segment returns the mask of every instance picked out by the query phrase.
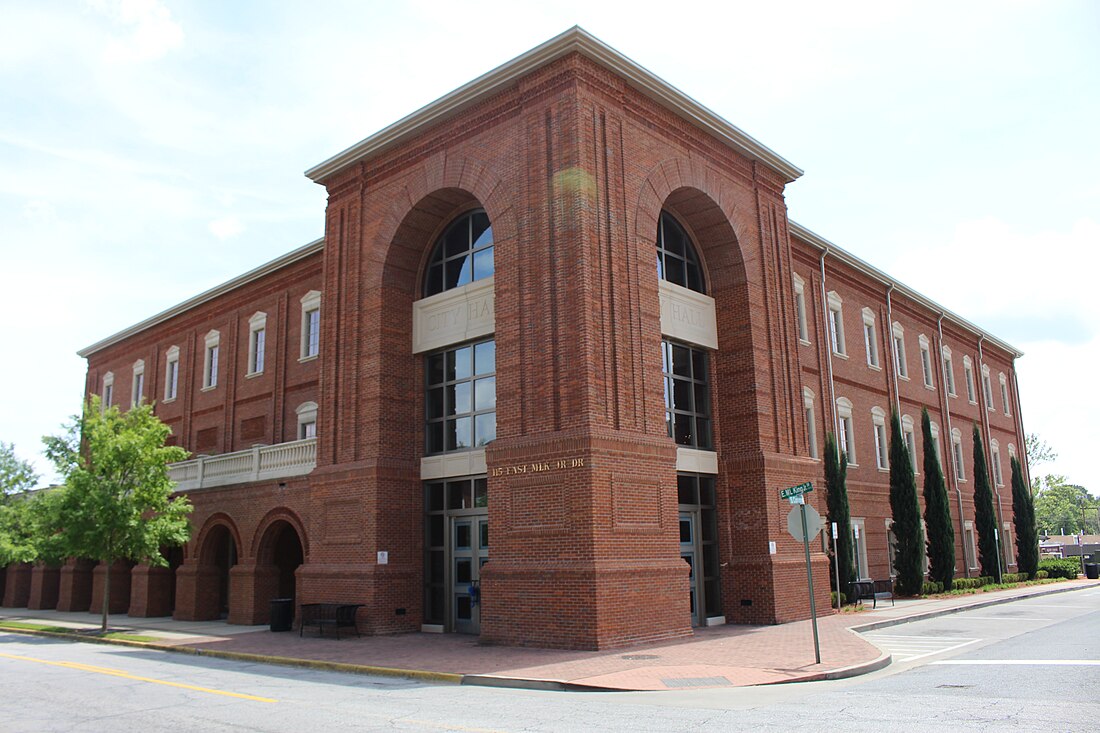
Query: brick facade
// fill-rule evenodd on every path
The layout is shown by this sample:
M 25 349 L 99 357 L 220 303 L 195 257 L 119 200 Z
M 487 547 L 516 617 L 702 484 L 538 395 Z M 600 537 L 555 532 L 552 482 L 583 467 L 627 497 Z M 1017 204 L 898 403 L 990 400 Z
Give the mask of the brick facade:
M 195 530 L 179 561 L 169 571 L 138 565 L 116 590 L 120 612 L 264 624 L 272 598 L 363 603 L 360 628 L 375 634 L 426 627 L 424 357 L 411 348 L 414 312 L 433 245 L 452 220 L 476 208 L 488 213 L 494 242 L 496 437 L 484 450 L 490 554 L 480 573 L 480 635 L 487 642 L 595 649 L 692 634 L 688 567 L 682 559 L 677 446 L 667 434 L 661 355 L 661 285 L 652 256 L 659 216 L 669 211 L 689 233 L 704 268 L 718 345 L 709 358 L 720 598 L 714 622 L 781 623 L 809 616 L 802 546 L 785 533 L 787 505 L 777 490 L 812 479 L 811 504 L 825 514 L 823 467 L 809 446 L 822 446 L 840 396 L 851 402 L 858 462 L 848 473 L 853 516 L 865 520 L 868 576 L 887 578 L 888 474 L 875 468 L 871 408 L 897 409 L 917 420 L 924 405 L 939 425 L 955 520 L 973 515 L 972 480 L 956 481 L 949 459 L 951 427 L 959 427 L 969 462 L 971 422 L 998 441 L 1006 478 L 1009 448 L 1023 458 L 1013 350 L 788 221 L 783 188 L 801 172 L 692 103 L 655 93 L 653 77 L 577 29 L 527 54 L 402 123 L 309 172 L 328 192 L 324 245 L 88 349 L 87 392 L 102 394 L 104 374 L 113 373 L 115 402 L 129 399 L 132 364 L 144 359 L 146 394 L 183 446 L 197 454 L 225 454 L 297 440 L 296 407 L 318 404 L 316 466 L 310 474 L 190 490 Z M 58 608 L 94 608 L 103 573 L 74 560 L 49 577 Z M 300 361 L 300 298 L 314 289 L 323 294 L 319 356 Z M 849 358 L 831 356 L 824 312 L 826 290 L 842 297 Z M 995 410 L 966 400 L 962 356 L 972 358 L 979 392 L 983 364 L 992 369 Z M 249 318 L 267 313 L 267 364 L 260 376 L 248 376 Z M 899 381 L 889 360 L 891 321 L 904 327 L 910 379 Z M 819 540 L 812 545 L 817 607 L 829 609 L 828 560 Z M 203 390 L 204 338 L 219 331 L 220 371 L 217 387 Z M 875 313 L 881 369 L 865 364 L 861 308 Z M 180 356 L 178 396 L 165 402 L 165 356 L 174 345 Z M 5 602 L 21 599 L 31 571 L 13 566 L 7 573 Z M 800 340 L 791 283 L 804 281 L 808 338 Z M 931 346 L 934 390 L 923 385 L 918 344 L 922 334 Z M 945 396 L 941 347 L 952 349 L 956 396 Z M 805 388 L 814 393 L 816 424 L 811 437 L 803 409 Z M 1006 411 L 997 389 L 1003 371 L 1013 403 Z M 1011 495 L 998 490 L 1004 522 L 1011 522 Z M 967 574 L 959 529 L 959 575 Z

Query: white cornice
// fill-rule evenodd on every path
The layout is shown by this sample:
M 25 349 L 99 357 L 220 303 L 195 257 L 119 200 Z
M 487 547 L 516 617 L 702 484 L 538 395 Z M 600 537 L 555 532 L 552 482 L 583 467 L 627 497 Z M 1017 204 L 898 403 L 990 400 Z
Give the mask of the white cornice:
M 87 347 L 77 352 L 80 357 L 85 358 L 101 350 L 183 313 L 233 290 L 270 274 L 322 250 L 324 245 L 324 238 L 309 243 L 239 276 L 198 295 Z
M 306 171 L 305 175 L 316 182 L 392 145 L 430 124 L 442 120 L 491 95 L 532 71 L 572 52 L 577 52 L 609 69 L 623 78 L 634 88 L 693 124 L 706 130 L 750 158 L 766 165 L 790 182 L 801 176 L 803 171 L 740 129 L 579 27 L 574 27 L 457 89 Z
M 791 233 L 811 245 L 828 253 L 845 264 L 885 285 L 893 286 L 895 290 L 936 313 L 941 314 L 948 320 L 976 335 L 984 337 L 1006 351 L 1013 354 L 1018 358 L 1024 356 L 1022 351 L 958 315 L 847 251 L 803 226 L 793 221 L 789 221 Z

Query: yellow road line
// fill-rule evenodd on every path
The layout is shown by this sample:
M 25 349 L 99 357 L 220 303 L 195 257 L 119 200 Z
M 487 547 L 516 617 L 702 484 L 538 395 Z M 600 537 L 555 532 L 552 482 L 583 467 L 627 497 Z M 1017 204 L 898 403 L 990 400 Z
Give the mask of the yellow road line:
M 168 681 L 134 675 L 120 670 L 93 666 L 75 662 L 62 662 L 46 660 L 23 656 L 0 653 L 0 657 L 49 665 L 113 676 L 133 680 L 225 696 L 260 702 L 273 703 L 278 702 L 276 699 L 261 697 Z

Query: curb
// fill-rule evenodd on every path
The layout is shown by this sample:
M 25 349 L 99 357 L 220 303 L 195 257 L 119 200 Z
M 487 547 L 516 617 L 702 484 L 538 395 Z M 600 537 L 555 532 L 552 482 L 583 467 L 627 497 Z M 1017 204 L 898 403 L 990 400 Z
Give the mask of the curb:
M 1048 590 L 1020 595 L 991 598 L 967 605 L 912 614 L 912 615 L 872 622 L 861 625 L 849 627 L 849 630 L 859 634 L 903 624 L 935 618 L 1020 600 L 1035 598 L 1081 590 L 1096 588 L 1097 584 L 1064 588 L 1052 588 Z

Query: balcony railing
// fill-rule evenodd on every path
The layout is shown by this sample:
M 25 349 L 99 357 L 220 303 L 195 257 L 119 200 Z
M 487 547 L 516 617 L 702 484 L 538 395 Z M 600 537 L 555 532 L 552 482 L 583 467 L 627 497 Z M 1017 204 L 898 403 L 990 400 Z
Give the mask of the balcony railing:
M 259 446 L 246 450 L 211 456 L 205 456 L 169 465 L 169 477 L 176 482 L 178 491 L 188 491 L 240 483 L 304 475 L 309 473 L 316 467 L 316 438 L 301 440 L 268 446 Z

